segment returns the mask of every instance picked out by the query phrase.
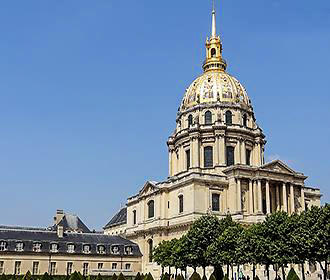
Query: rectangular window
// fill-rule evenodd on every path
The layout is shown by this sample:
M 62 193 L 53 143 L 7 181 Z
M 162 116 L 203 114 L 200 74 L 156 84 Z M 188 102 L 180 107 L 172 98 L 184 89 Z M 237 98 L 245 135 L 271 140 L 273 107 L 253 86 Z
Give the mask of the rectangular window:
M 125 270 L 130 270 L 131 268 L 131 264 L 130 263 L 126 263 L 125 266 Z
M 230 146 L 227 146 L 226 149 L 227 165 L 228 166 L 234 165 L 234 147 Z
M 212 196 L 212 211 L 216 211 L 219 212 L 220 210 L 220 195 L 215 193 L 213 193 Z
M 0 244 L 0 251 L 6 251 L 7 249 L 7 243 L 5 241 L 1 241 Z
M 246 150 L 246 165 L 251 165 L 251 150 L 247 149 Z
M 33 246 L 33 251 L 36 252 L 41 252 L 41 243 L 34 243 Z
M 112 270 L 116 270 L 117 268 L 117 263 L 112 263 Z
M 205 147 L 204 150 L 204 166 L 205 168 L 209 168 L 213 167 L 213 148 L 209 146 L 210 147 Z
M 20 261 L 16 261 L 15 263 L 14 272 L 15 275 L 20 275 L 21 271 L 21 262 Z
M 186 169 L 189 170 L 190 166 L 190 149 L 186 150 Z
M 98 263 L 98 268 L 99 270 L 103 269 L 103 263 Z
M 73 263 L 72 262 L 68 262 L 67 265 L 67 275 L 71 275 L 73 270 Z
M 0 261 L 0 275 L 4 274 L 4 261 Z
M 180 195 L 179 198 L 179 213 L 183 213 L 184 202 L 183 199 L 183 195 Z
M 32 271 L 33 275 L 38 275 L 39 273 L 39 262 L 33 262 L 33 267 Z
M 24 247 L 24 244 L 22 242 L 18 242 L 17 244 L 16 242 L 16 246 L 15 250 L 19 252 L 23 251 Z
M 53 253 L 57 253 L 58 251 L 58 244 L 54 244 L 56 243 L 52 244 L 51 245 L 51 252 Z
M 50 265 L 50 274 L 52 275 L 56 275 L 56 262 L 51 262 Z
M 69 244 L 68 247 L 68 251 L 67 249 L 68 253 L 74 253 L 75 252 L 75 248 L 74 244 Z
M 136 225 L 137 221 L 137 214 L 136 210 L 133 210 L 133 225 Z
M 87 263 L 83 263 L 83 276 L 87 276 L 88 274 L 89 264 Z

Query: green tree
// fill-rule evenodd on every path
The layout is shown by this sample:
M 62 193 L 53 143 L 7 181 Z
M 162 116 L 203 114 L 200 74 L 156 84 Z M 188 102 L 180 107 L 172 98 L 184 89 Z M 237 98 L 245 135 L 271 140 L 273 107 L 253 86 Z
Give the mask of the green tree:
M 195 271 L 191 276 L 189 280 L 201 280 L 201 278 L 199 274 Z
M 287 279 L 288 280 L 300 280 L 298 276 L 293 268 L 291 268 L 288 274 Z
M 111 280 L 117 280 L 117 278 L 118 278 L 116 274 L 114 273 L 111 278 Z
M 125 278 L 123 274 L 124 273 L 120 273 L 117 279 L 118 280 L 125 280 Z
M 168 266 L 169 267 L 171 267 L 173 262 L 173 258 L 172 253 L 173 255 L 172 249 L 174 242 L 163 240 L 159 245 L 154 248 L 152 256 L 153 256 L 153 260 L 159 265 L 162 267 L 162 276 L 164 273 L 164 268 Z
M 81 280 L 81 278 L 78 272 L 74 271 L 76 272 L 72 273 L 69 279 L 72 280 Z M 46 276 L 44 273 L 43 278 L 45 275 L 45 278 L 44 279 L 42 278 L 40 279 L 44 280 L 50 280 L 50 278 L 48 274 Z
M 143 280 L 143 278 L 141 276 L 140 272 L 138 272 L 134 279 L 135 280 Z
M 210 215 L 205 215 L 198 219 L 194 223 L 190 229 L 187 234 L 187 244 L 189 249 L 188 258 L 189 265 L 195 269 L 200 266 L 203 267 L 204 272 L 203 275 L 205 275 L 205 269 L 210 263 L 206 255 L 207 248 L 217 239 L 221 231 L 221 227 L 220 220 L 216 216 Z
M 239 238 L 243 231 L 243 227 L 239 224 L 235 224 L 231 226 L 226 229 L 222 233 L 208 248 L 206 253 L 209 261 L 213 266 L 223 264 L 227 265 L 232 267 L 234 263 L 239 264 L 240 259 L 237 253 L 238 245 Z M 233 277 L 233 270 L 232 272 L 232 279 Z
M 308 257 L 309 261 L 319 263 L 323 272 L 324 280 L 326 280 L 328 272 L 327 270 L 330 259 L 330 205 L 326 203 L 326 205 L 320 208 L 315 206 L 308 210 L 303 214 L 303 217 L 305 225 L 308 229 L 308 235 L 306 238 L 309 245 L 309 252 Z

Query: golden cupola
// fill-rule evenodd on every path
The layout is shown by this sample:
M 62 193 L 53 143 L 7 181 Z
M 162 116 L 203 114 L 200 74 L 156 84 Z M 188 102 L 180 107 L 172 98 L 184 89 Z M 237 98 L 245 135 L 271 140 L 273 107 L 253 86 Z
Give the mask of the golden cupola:
M 186 91 L 180 107 L 181 112 L 199 104 L 212 103 L 222 103 L 226 102 L 235 103 L 240 103 L 248 107 L 251 105 L 246 90 L 237 79 L 226 72 L 227 64 L 225 60 L 223 59 L 222 54 L 223 49 L 221 40 L 216 31 L 216 13 L 213 7 L 212 14 L 212 32 L 211 37 L 206 39 L 206 59 L 203 64 L 203 68 L 204 72 L 201 76 L 194 80 L 192 84 L 188 87 Z

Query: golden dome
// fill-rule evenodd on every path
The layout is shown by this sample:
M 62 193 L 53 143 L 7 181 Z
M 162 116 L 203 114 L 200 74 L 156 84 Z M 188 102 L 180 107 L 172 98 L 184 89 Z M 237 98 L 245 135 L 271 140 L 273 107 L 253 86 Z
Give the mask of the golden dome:
M 214 71 L 210 72 L 206 72 L 195 80 L 189 87 L 186 91 L 181 106 L 181 110 L 185 110 L 199 104 L 222 103 L 226 102 L 235 103 L 240 103 L 249 106 L 250 102 L 247 93 L 245 89 L 237 79 L 227 73 L 223 71 Z

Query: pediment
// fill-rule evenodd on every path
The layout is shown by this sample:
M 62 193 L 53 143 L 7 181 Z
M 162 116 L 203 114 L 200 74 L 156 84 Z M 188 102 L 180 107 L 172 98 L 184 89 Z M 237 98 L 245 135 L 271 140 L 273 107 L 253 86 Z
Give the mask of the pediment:
M 297 172 L 296 172 L 287 165 L 281 161 L 279 160 L 275 160 L 260 167 L 260 169 L 265 170 L 269 170 L 282 173 L 297 174 Z
M 139 195 L 141 196 L 150 194 L 154 192 L 159 189 L 156 185 L 156 182 L 148 181 L 147 181 L 142 189 L 140 190 Z

